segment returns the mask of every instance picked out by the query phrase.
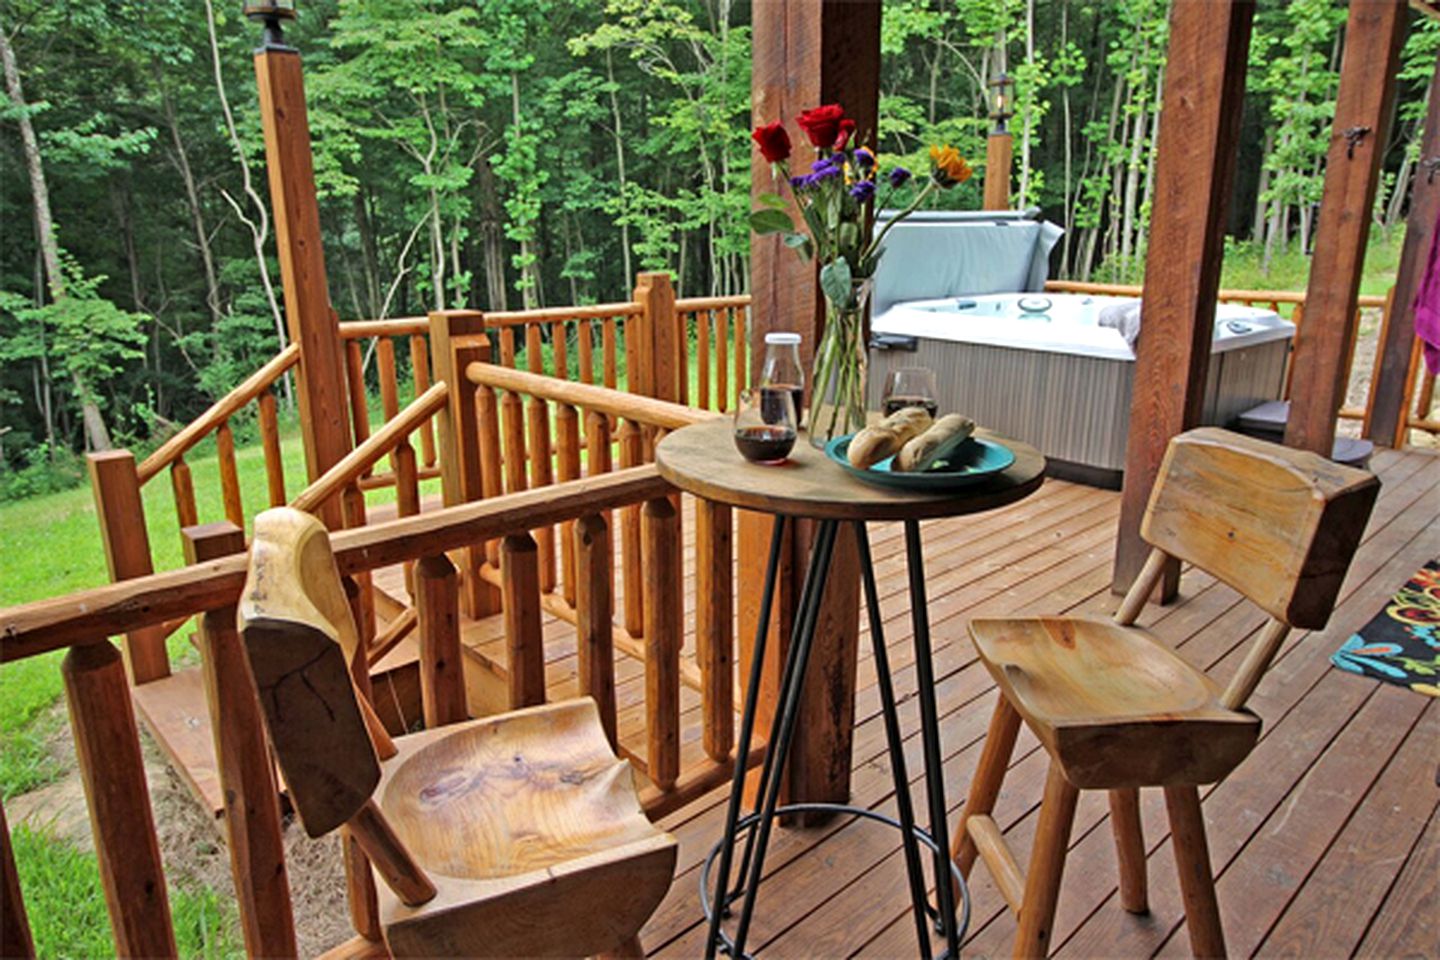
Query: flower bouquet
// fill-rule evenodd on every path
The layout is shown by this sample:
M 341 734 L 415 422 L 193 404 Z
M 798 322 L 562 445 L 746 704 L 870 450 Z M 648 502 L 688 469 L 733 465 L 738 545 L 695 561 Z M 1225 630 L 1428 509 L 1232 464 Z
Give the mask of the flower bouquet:
M 790 175 L 791 141 L 782 121 L 756 126 L 752 138 L 778 178 L 791 187 L 792 202 L 775 193 L 762 193 L 749 222 L 757 235 L 780 233 L 785 244 L 807 260 L 814 258 L 821 264 L 819 280 L 827 305 L 825 329 L 814 353 L 809 431 L 812 444 L 822 447 L 835 437 L 857 431 L 865 425 L 866 344 L 863 339 L 864 317 L 876 268 L 884 252 L 883 241 L 891 228 L 921 206 L 933 191 L 952 187 L 969 179 L 973 171 L 952 146 L 931 146 L 931 176 L 913 201 L 876 233 L 871 230 L 874 211 L 911 178 L 912 172 L 897 164 L 884 171 L 874 149 L 854 144 L 856 125 L 836 103 L 801 112 L 796 121 L 817 153 L 807 172 Z M 798 230 L 789 210 L 793 204 L 803 220 L 804 232 Z

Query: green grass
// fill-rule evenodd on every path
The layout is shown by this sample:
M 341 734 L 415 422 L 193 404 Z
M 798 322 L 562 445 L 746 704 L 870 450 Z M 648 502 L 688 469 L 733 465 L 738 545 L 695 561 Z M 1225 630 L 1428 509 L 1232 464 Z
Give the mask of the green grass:
M 11 832 L 28 919 L 38 956 L 87 958 L 115 956 L 114 946 L 94 855 L 48 833 L 21 824 Z M 233 904 L 212 889 L 170 885 L 169 902 L 180 957 L 216 958 L 243 955 Z

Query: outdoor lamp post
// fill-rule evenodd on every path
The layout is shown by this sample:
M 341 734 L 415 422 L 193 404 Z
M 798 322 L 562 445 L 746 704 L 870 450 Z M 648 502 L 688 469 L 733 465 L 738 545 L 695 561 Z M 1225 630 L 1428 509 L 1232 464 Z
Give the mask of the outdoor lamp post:
M 263 45 L 267 47 L 283 47 L 281 21 L 294 20 L 296 16 L 295 0 L 246 0 L 243 4 L 243 13 L 250 20 L 263 23 L 264 27 Z
M 1008 74 L 1001 72 L 989 85 L 992 91 L 989 99 L 990 117 L 994 123 L 988 139 L 983 207 L 987 210 L 1004 210 L 1009 208 L 1009 190 L 1013 152 L 1012 138 L 1005 123 L 1014 113 L 1014 81 Z

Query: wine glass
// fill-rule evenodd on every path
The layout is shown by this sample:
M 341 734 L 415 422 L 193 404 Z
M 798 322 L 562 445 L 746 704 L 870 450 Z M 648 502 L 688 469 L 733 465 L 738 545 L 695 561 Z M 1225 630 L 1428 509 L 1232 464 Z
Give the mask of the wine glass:
M 889 371 L 882 399 L 882 408 L 885 415 L 889 416 L 901 409 L 908 407 L 924 408 L 933 418 L 938 411 L 936 378 L 932 369 L 921 367 L 904 367 Z
M 795 443 L 798 428 L 793 393 L 790 389 L 772 389 L 768 390 L 747 390 L 741 393 L 734 415 L 734 440 L 737 448 L 746 460 L 758 463 L 780 463 L 787 458 Z

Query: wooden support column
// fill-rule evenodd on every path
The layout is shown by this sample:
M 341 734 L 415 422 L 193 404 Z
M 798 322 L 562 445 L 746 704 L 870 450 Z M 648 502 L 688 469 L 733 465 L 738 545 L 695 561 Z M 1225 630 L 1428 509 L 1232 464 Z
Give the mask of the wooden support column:
M 1408 376 L 1411 355 L 1415 347 L 1415 300 L 1440 213 L 1440 59 L 1437 60 L 1429 88 L 1429 99 L 1421 148 L 1421 159 L 1412 178 L 1410 204 L 1403 247 L 1391 303 L 1381 335 L 1371 388 L 1370 419 L 1365 428 L 1365 436 L 1380 444 L 1396 447 L 1402 447 L 1408 433 L 1408 406 L 1411 401 Z
M 267 169 L 290 340 L 300 346 L 301 358 L 297 368 L 300 419 L 309 481 L 313 483 L 349 451 L 351 433 L 347 418 L 347 394 L 344 346 L 339 335 L 338 318 L 330 303 L 300 58 L 297 50 L 269 43 L 256 51 L 254 61 L 266 150 Z M 338 529 L 342 524 L 341 505 L 333 499 L 320 507 L 318 515 L 329 529 Z
M 485 333 L 483 313 L 471 310 L 448 310 L 429 313 L 430 335 L 434 380 L 449 385 L 448 402 L 436 415 L 443 500 L 446 507 L 482 499 L 493 479 L 483 476 L 481 449 L 481 427 L 476 386 L 465 377 L 465 369 L 471 362 L 490 362 L 491 344 Z M 500 611 L 499 591 L 481 578 L 479 571 L 484 559 L 482 547 L 477 544 L 459 552 L 462 608 L 471 619 L 491 615 Z
M 997 211 L 1008 210 L 1010 205 L 1010 186 L 1013 158 L 1013 137 L 1008 131 L 998 129 L 991 132 L 988 138 L 984 184 L 983 209 Z
M 826 103 L 840 103 L 862 134 L 877 130 L 881 3 L 846 0 L 793 0 L 787 3 L 756 4 L 753 8 L 752 116 L 757 125 L 783 119 L 795 142 L 794 164 L 807 166 L 815 153 L 794 122 L 801 111 Z M 859 629 L 858 555 L 848 531 L 838 539 L 803 703 L 799 730 L 788 766 L 787 801 L 845 801 L 848 797 L 854 697 L 854 661 Z M 817 265 L 799 258 L 775 236 L 752 238 L 751 370 L 760 370 L 765 332 L 794 331 L 802 336 L 801 359 L 807 370 L 823 327 L 823 299 L 819 291 Z M 765 730 L 775 710 L 781 655 L 788 640 L 812 538 L 812 525 L 802 522 L 791 526 L 770 633 L 771 659 L 757 715 Z M 773 518 L 742 510 L 738 523 L 741 668 L 747 667 L 755 632 Z M 776 191 L 769 165 L 757 152 L 752 152 L 752 196 Z
M 9 829 L 4 815 L 3 804 L 0 804 L 0 956 L 25 960 L 35 957 L 35 951 L 11 844 Z
M 286 864 L 277 784 L 250 666 L 236 628 L 236 609 L 233 604 L 204 614 L 199 634 L 204 684 L 215 745 L 216 763 L 225 803 L 224 823 L 229 847 L 231 871 L 246 953 L 258 957 L 293 957 L 298 956 Z M 245 552 L 244 532 L 229 521 L 182 529 L 186 563 L 191 565 Z
M 685 390 L 679 379 L 679 371 L 685 369 L 678 352 L 685 348 L 685 340 L 679 336 L 675 316 L 675 292 L 669 274 L 664 272 L 647 272 L 638 274 L 633 298 L 643 306 L 640 329 L 642 381 L 637 391 L 632 385 L 632 392 L 674 402 L 680 402 Z M 627 337 L 633 325 L 626 324 Z M 631 347 L 627 339 L 627 351 Z
M 1157 150 L 1154 198 L 1144 284 L 1143 331 L 1138 343 L 1117 548 L 1112 587 L 1123 594 L 1143 566 L 1150 549 L 1139 537 L 1140 523 L 1170 438 L 1199 423 L 1209 358 L 1223 250 L 1223 236 L 1230 199 L 1243 104 L 1245 74 L 1255 3 L 1251 0 L 1176 0 L 1171 9 L 1169 48 Z M 1162 576 L 1161 599 L 1172 598 L 1178 586 L 1179 564 L 1171 560 Z
M 1350 0 L 1339 86 L 1307 293 L 1304 324 L 1292 356 L 1292 404 L 1285 435 L 1285 443 L 1329 457 L 1333 446 L 1337 413 L 1344 398 L 1359 289 L 1379 172 L 1387 145 L 1397 71 L 1409 13 L 1403 0 Z
M 112 582 L 150 575 L 154 572 L 139 481 L 134 457 L 128 450 L 87 454 L 87 465 L 99 520 L 106 559 Z M 127 634 L 123 648 L 126 669 L 131 683 L 138 685 L 170 675 L 165 632 L 160 625 L 136 629 Z

